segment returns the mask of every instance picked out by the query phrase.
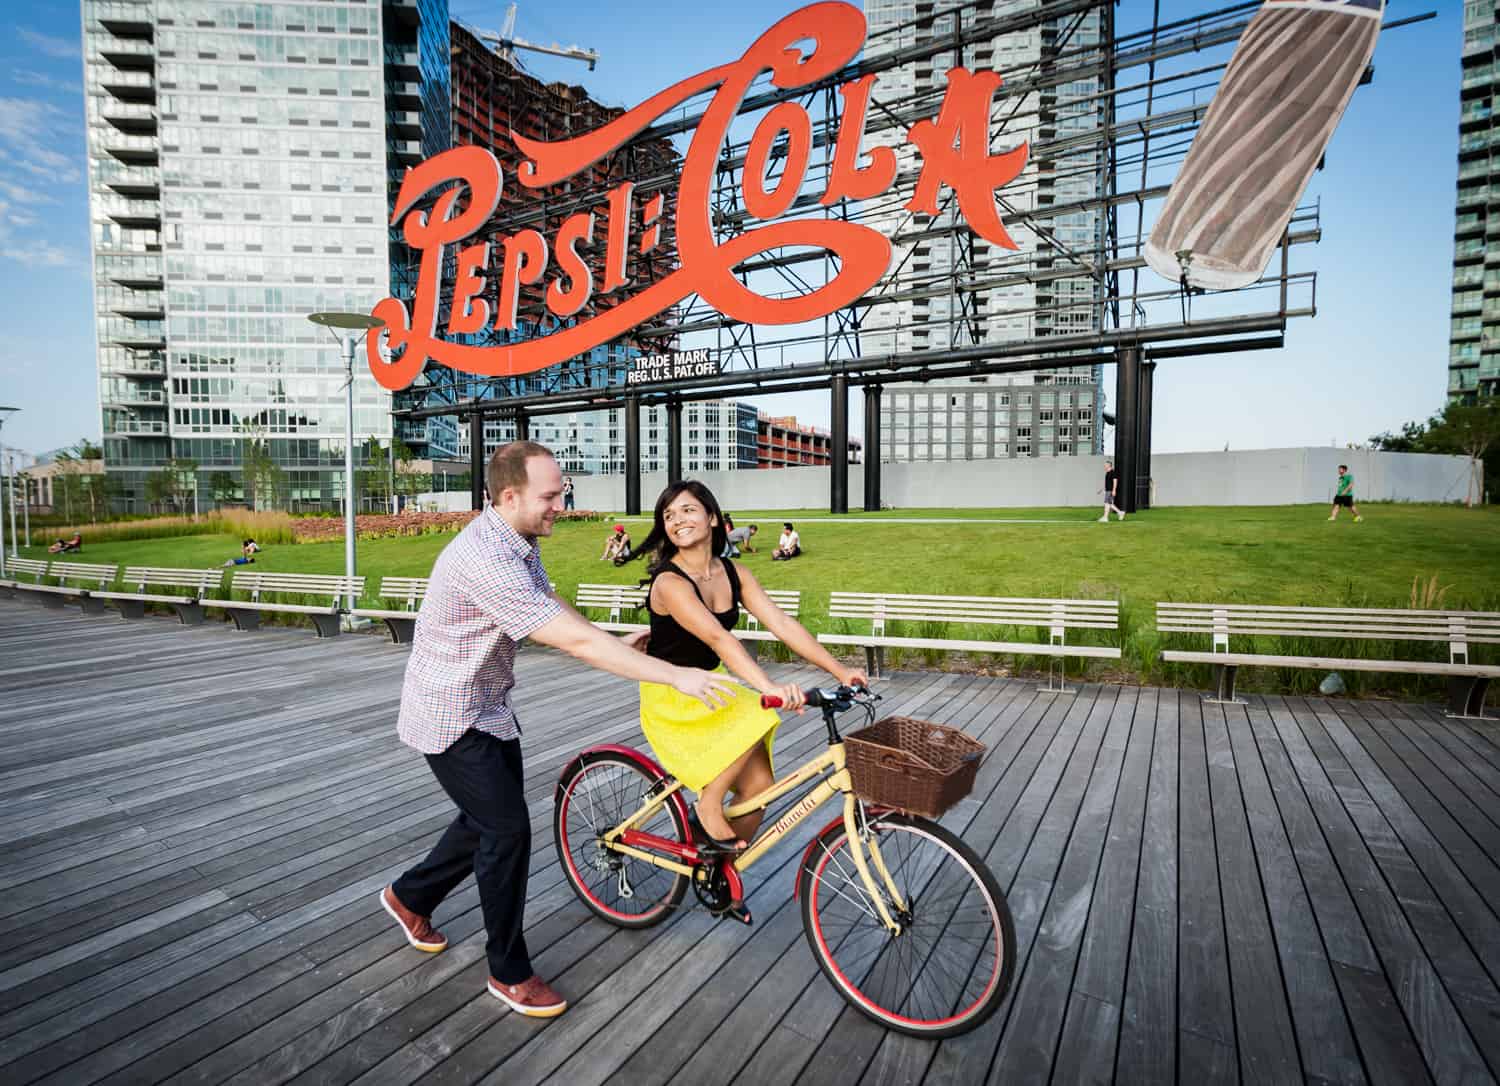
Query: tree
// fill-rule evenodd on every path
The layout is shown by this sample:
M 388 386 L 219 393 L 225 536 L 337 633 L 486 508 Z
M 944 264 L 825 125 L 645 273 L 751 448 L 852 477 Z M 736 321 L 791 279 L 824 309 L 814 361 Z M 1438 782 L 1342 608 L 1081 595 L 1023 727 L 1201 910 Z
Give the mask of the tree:
M 363 451 L 364 466 L 357 470 L 358 491 L 363 507 L 367 498 L 382 511 L 389 511 L 392 483 L 391 475 L 392 469 L 391 460 L 387 450 L 377 439 L 371 438 L 366 441 Z
M 422 471 L 417 468 L 415 455 L 410 448 L 398 440 L 394 445 L 393 453 L 395 462 L 395 477 L 396 492 L 411 502 L 416 496 L 431 489 L 431 473 Z
M 209 485 L 212 497 L 216 505 L 222 505 L 236 500 L 240 487 L 232 473 L 224 471 L 215 471 L 209 477 Z
M 1490 401 L 1472 405 L 1449 404 L 1442 413 L 1440 426 L 1430 428 L 1426 438 L 1444 451 L 1458 453 L 1468 457 L 1470 470 L 1465 503 L 1473 507 L 1476 497 L 1482 500 L 1482 473 L 1480 465 L 1485 462 L 1486 455 L 1493 449 L 1500 451 L 1500 403 Z
M 282 489 L 285 473 L 275 461 L 263 426 L 254 422 L 246 422 L 241 425 L 241 457 L 243 486 L 246 498 L 252 509 L 263 510 L 275 508 L 278 495 Z
M 59 450 L 53 456 L 62 471 L 53 481 L 54 505 L 61 505 L 65 518 L 72 521 L 77 514 L 97 523 L 106 507 L 107 488 L 105 476 L 96 468 L 96 464 L 102 464 L 103 449 L 85 437 L 73 445 Z

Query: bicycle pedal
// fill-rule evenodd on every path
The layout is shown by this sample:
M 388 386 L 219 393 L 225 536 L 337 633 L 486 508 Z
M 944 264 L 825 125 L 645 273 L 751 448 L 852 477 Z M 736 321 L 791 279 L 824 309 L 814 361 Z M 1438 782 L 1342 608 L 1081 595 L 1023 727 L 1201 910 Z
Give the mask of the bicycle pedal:
M 743 902 L 734 903 L 720 915 L 722 917 L 730 917 L 750 927 L 753 923 L 753 918 L 750 912 Z

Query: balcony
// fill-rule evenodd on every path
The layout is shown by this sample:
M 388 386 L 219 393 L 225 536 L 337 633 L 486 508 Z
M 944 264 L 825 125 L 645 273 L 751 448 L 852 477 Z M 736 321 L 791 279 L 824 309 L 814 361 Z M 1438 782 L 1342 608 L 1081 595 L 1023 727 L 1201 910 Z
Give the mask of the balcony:
M 421 116 L 419 112 L 412 110 L 388 110 L 386 114 L 387 135 L 405 138 L 419 140 L 421 136 Z
M 165 362 L 161 355 L 134 353 L 119 365 L 107 368 L 108 372 L 140 378 L 164 378 L 166 373 Z
M 158 388 L 148 388 L 132 387 L 124 390 L 117 398 L 110 402 L 114 404 L 122 404 L 157 406 L 164 406 L 166 402 L 166 394 L 164 389 Z
M 153 291 L 131 291 L 110 308 L 111 312 L 131 320 L 160 322 L 164 317 L 164 300 L 162 290 Z
M 101 114 L 105 120 L 121 132 L 132 135 L 143 135 L 154 136 L 157 131 L 158 121 L 154 107 L 150 103 L 123 102 L 116 99 L 108 99 L 103 103 Z
M 113 38 L 100 44 L 100 55 L 119 69 L 133 71 L 149 71 L 154 68 L 155 56 L 154 42 L 148 39 L 136 38 Z
M 116 195 L 99 196 L 99 209 L 114 222 L 124 227 L 134 229 L 156 229 L 160 227 L 161 217 L 161 206 L 158 201 L 150 199 L 133 199 Z
M 153 73 L 145 71 L 128 71 L 117 69 L 112 69 L 105 72 L 100 73 L 99 84 L 105 91 L 124 101 L 145 102 L 155 102 L 156 92 Z
M 388 44 L 383 52 L 387 74 L 402 80 L 420 80 L 421 76 L 418 51 L 416 47 L 393 46 Z
M 107 413 L 104 428 L 104 434 L 117 434 L 131 436 L 165 436 L 168 432 L 166 420 L 131 418 L 111 418 Z
M 423 156 L 420 142 L 409 140 L 396 140 L 388 142 L 388 149 L 390 156 L 398 162 L 408 164 L 415 164 L 421 161 Z
M 137 330 L 124 332 L 117 338 L 111 341 L 112 345 L 134 350 L 164 350 L 166 345 L 160 321 L 138 321 L 142 327 Z
M 105 160 L 99 167 L 99 176 L 105 186 L 122 196 L 153 198 L 159 197 L 161 184 L 160 168 L 153 167 L 133 167 Z
M 418 0 L 383 0 L 382 9 L 387 26 L 409 30 L 416 29 L 420 24 L 421 18 Z
M 387 104 L 398 109 L 420 109 L 421 103 L 421 87 L 419 83 L 410 81 L 397 81 L 386 84 Z
M 98 259 L 98 271 L 101 277 L 122 286 L 138 290 L 160 290 L 163 285 L 162 259 L 159 254 L 132 254 L 116 256 L 103 256 Z
M 104 150 L 117 160 L 127 165 L 156 166 L 159 161 L 160 150 L 158 141 L 154 136 L 132 135 L 106 129 L 101 140 Z
M 121 37 L 150 37 L 153 31 L 152 10 L 150 3 L 98 2 L 92 5 L 93 15 L 104 28 Z

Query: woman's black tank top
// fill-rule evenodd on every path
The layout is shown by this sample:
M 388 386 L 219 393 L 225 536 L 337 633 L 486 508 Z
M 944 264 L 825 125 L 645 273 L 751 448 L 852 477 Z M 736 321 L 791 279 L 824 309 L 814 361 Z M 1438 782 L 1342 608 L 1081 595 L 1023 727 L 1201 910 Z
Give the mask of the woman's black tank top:
M 682 626 L 669 614 L 658 614 L 650 606 L 648 590 L 646 606 L 649 614 L 650 628 L 648 655 L 681 666 L 713 670 L 722 662 L 712 648 Z M 731 561 L 723 560 L 731 588 L 732 598 L 730 608 L 723 612 L 711 612 L 725 630 L 733 629 L 738 620 L 741 591 L 737 571 Z M 668 562 L 651 578 L 653 588 L 656 578 L 664 574 L 673 573 L 687 580 L 701 601 L 707 604 L 693 579 L 673 563 Z

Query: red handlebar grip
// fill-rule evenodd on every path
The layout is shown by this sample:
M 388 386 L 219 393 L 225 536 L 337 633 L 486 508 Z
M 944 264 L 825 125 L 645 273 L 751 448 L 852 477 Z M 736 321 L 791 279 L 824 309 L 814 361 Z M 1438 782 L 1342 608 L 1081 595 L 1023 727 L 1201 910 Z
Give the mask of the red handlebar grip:
M 760 699 L 760 704 L 762 708 L 769 709 L 778 708 L 783 705 L 783 699 L 778 696 L 772 695 L 762 695 Z

